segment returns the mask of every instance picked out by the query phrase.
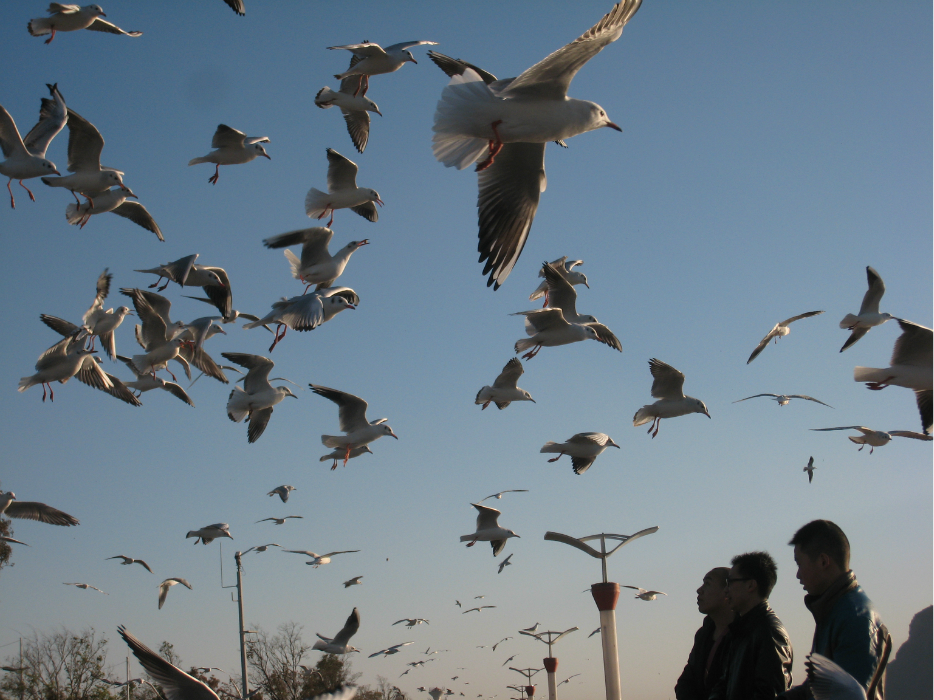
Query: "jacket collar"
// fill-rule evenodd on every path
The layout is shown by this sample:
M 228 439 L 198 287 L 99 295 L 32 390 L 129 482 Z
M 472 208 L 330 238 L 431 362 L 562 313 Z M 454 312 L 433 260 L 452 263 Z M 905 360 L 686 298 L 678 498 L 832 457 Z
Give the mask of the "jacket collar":
M 849 591 L 857 588 L 858 584 L 854 573 L 850 570 L 841 575 L 820 595 L 807 594 L 804 598 L 805 605 L 811 612 L 817 622 L 821 622 L 830 612 L 838 600 Z
M 767 600 L 763 600 L 749 611 L 743 615 L 737 615 L 733 622 L 729 626 L 730 632 L 734 634 L 742 634 L 747 630 L 755 626 L 757 622 L 766 617 L 770 610 Z

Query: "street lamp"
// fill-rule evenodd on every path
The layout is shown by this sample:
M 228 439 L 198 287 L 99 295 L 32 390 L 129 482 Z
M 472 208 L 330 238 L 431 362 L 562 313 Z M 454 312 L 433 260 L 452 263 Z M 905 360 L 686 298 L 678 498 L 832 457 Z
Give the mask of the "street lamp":
M 526 676 L 527 682 L 528 683 L 524 688 L 527 698 L 533 698 L 535 690 L 535 686 L 531 684 L 531 677 L 544 669 L 534 669 L 530 668 L 522 669 L 518 669 L 510 666 L 509 669 Z
M 548 657 L 543 660 L 544 667 L 547 673 L 548 678 L 549 700 L 557 700 L 555 680 L 555 674 L 558 664 L 557 658 L 554 658 L 552 652 L 552 645 L 568 634 L 579 629 L 576 626 L 562 632 L 552 631 L 541 632 L 537 634 L 522 630 L 519 631 L 520 634 L 530 636 L 548 645 Z
M 601 560 L 602 570 L 602 583 L 591 585 L 591 591 L 600 614 L 606 693 L 607 700 L 621 700 L 621 692 L 615 609 L 619 594 L 619 583 L 608 582 L 607 573 L 607 559 L 621 547 L 634 540 L 657 531 L 659 527 L 655 526 L 640 531 L 630 536 L 624 535 L 602 533 L 581 538 L 575 538 L 556 532 L 547 531 L 543 539 L 565 543 L 581 550 L 593 557 Z M 600 552 L 585 543 L 585 542 L 600 539 Z M 606 543 L 607 539 L 620 541 L 613 549 L 607 552 Z

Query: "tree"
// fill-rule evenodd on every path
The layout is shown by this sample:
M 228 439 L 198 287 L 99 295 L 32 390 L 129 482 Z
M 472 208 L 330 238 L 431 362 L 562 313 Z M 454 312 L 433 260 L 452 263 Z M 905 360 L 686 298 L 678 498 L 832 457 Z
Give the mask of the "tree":
M 0 571 L 6 566 L 13 566 L 14 564 L 9 562 L 9 560 L 12 555 L 12 547 L 6 542 L 0 541 Z M 0 519 L 0 536 L 11 537 L 13 536 L 13 532 L 12 525 L 10 520 L 4 520 Z
M 21 682 L 20 674 L 6 674 L 0 682 L 0 690 L 14 697 L 29 700 L 120 700 L 112 695 L 107 685 L 99 680 L 105 676 L 107 639 L 98 638 L 94 629 L 90 628 L 77 635 L 62 627 L 63 630 L 41 636 L 36 631 L 31 638 L 24 639 L 21 665 L 24 669 Z M 20 666 L 19 657 L 8 660 L 7 666 Z

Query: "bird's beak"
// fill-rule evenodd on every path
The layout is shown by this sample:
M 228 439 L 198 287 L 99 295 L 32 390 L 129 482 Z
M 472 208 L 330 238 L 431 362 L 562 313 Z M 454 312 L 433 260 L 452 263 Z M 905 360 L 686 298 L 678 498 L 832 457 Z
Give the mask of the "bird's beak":
M 271 158 L 267 153 L 263 153 L 260 155 L 262 155 L 268 159 L 271 160 Z
M 381 112 L 378 108 L 374 108 L 376 109 L 372 110 L 380 116 L 383 116 Z
M 409 60 L 410 61 L 415 64 L 417 64 L 417 61 L 412 57 L 410 57 Z
M 622 132 L 622 129 L 616 124 L 612 122 L 606 122 L 605 126 L 613 129 L 619 132 Z
M 128 191 L 126 195 L 126 197 L 130 197 L 138 199 L 138 196 L 130 190 L 128 189 L 130 188 L 126 188 Z
M 611 442 L 610 445 L 611 446 L 622 449 L 621 448 L 617 443 L 613 442 Z
M 61 175 L 61 173 L 57 170 L 53 169 L 53 171 L 51 171 L 57 175 Z
M 348 304 L 346 308 L 351 310 L 355 310 L 356 308 L 356 306 L 351 304 Z
M 377 198 L 375 201 L 381 206 L 385 205 L 384 204 L 384 203 L 381 199 Z
M 534 403 L 536 403 L 535 400 L 530 397 L 529 400 Z
M 285 396 L 289 396 L 293 398 L 299 398 L 295 395 L 290 393 Z
M 358 247 L 369 244 L 369 243 L 368 239 L 365 239 L 357 243 Z
M 589 285 L 585 280 L 584 285 L 589 289 L 590 289 Z
M 704 415 L 705 415 L 709 418 L 711 418 L 710 414 L 706 411 L 704 411 Z
M 390 435 L 396 439 L 398 440 L 399 439 L 398 437 L 394 432 L 390 431 Z

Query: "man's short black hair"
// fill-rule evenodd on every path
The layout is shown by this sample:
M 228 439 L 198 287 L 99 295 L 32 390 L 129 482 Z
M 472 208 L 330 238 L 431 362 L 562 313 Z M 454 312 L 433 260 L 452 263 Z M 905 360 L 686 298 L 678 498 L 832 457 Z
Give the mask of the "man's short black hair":
M 788 545 L 798 546 L 811 560 L 815 560 L 820 554 L 827 554 L 832 561 L 844 571 L 849 570 L 850 547 L 848 539 L 840 527 L 828 520 L 815 520 L 803 526 L 798 530 L 790 541 Z
M 747 577 L 756 581 L 758 593 L 761 597 L 767 599 L 777 581 L 777 565 L 771 556 L 766 552 L 748 552 L 732 558 L 731 563 L 743 577 Z

